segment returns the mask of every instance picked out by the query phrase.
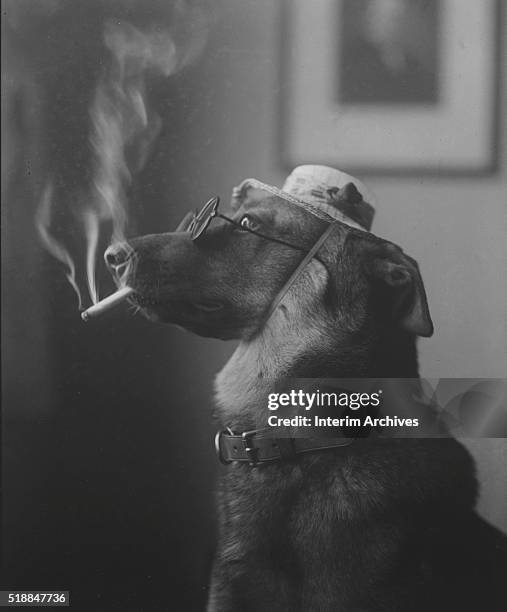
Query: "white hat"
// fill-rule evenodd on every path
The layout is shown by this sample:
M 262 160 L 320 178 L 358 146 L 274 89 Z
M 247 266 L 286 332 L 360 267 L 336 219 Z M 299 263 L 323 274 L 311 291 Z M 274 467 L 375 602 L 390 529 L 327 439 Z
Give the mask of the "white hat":
M 328 220 L 330 217 L 348 225 L 364 231 L 370 230 L 375 211 L 374 204 L 375 200 L 373 195 L 362 182 L 347 173 L 326 166 L 316 165 L 303 165 L 295 168 L 287 178 L 281 190 L 273 186 L 267 185 L 255 179 L 246 179 L 237 187 L 233 191 L 233 197 L 241 197 L 248 188 L 265 190 L 309 211 L 320 218 Z

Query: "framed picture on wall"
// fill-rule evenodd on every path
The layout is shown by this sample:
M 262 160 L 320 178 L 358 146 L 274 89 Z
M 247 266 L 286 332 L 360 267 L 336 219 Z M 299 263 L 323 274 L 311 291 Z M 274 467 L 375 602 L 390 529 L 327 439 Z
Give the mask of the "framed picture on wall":
M 499 0 L 466 3 L 460 0 L 291 0 L 284 2 L 282 20 L 284 30 L 281 69 L 282 85 L 282 158 L 285 165 L 292 166 L 312 160 L 364 173 L 383 174 L 475 174 L 492 172 L 496 169 L 498 128 L 497 96 L 499 75 Z

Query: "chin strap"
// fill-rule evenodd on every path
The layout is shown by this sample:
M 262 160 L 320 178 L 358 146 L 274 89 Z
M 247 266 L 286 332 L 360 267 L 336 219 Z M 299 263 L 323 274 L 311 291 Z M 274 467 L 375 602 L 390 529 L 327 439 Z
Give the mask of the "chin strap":
M 238 434 L 227 428 L 227 430 L 217 432 L 215 439 L 215 448 L 218 459 L 223 464 L 229 464 L 233 462 L 247 463 L 252 467 L 265 463 L 286 459 L 292 459 L 301 454 L 349 446 L 355 438 L 279 438 L 273 437 L 273 429 L 267 428 L 248 431 Z
M 273 301 L 260 327 L 261 330 L 264 327 L 280 304 L 283 299 L 289 290 L 302 273 L 305 268 L 330 236 L 335 227 L 335 223 L 331 223 L 316 242 L 300 263 L 276 296 Z
M 238 434 L 227 428 L 227 430 L 217 432 L 215 439 L 215 448 L 217 456 L 221 463 L 228 464 L 235 462 L 247 463 L 254 468 L 259 464 L 294 458 L 300 454 L 349 446 L 355 438 L 279 438 L 273 437 L 273 428 L 266 428 L 248 431 Z M 333 232 L 337 223 L 331 223 L 307 253 L 273 300 L 261 326 L 261 330 L 276 310 L 287 293 L 302 273 L 308 264 Z

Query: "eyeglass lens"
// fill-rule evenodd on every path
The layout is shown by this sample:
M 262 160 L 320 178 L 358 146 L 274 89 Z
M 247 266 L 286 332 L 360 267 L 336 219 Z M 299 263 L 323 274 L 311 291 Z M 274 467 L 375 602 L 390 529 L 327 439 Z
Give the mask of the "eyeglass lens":
M 208 201 L 199 212 L 194 217 L 188 228 L 191 235 L 192 240 L 197 240 L 202 235 L 209 225 L 211 219 L 215 216 L 220 200 L 218 196 L 215 196 Z

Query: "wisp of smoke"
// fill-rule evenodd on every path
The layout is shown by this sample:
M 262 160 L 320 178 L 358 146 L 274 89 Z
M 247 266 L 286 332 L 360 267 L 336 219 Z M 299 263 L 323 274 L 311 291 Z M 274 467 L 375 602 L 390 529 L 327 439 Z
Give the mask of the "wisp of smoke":
M 67 268 L 66 277 L 77 295 L 78 301 L 78 308 L 82 309 L 82 303 L 80 291 L 76 281 L 76 276 L 75 265 L 67 249 L 50 233 L 53 192 L 53 185 L 49 182 L 44 188 L 42 197 L 39 204 L 36 217 L 36 224 L 43 244 L 49 252 Z
M 149 148 L 160 130 L 160 120 L 155 116 L 150 116 L 146 103 L 145 78 L 148 72 L 156 72 L 168 77 L 176 67 L 176 49 L 167 31 L 144 32 L 126 23 L 107 22 L 104 29 L 104 41 L 111 54 L 110 62 L 101 75 L 90 111 L 91 123 L 91 141 L 95 157 L 92 205 L 85 212 L 85 233 L 87 241 L 87 277 L 90 296 L 95 304 L 98 300 L 95 278 L 95 264 L 100 224 L 105 221 L 112 221 L 112 242 L 125 241 L 125 228 L 127 219 L 126 190 L 133 178 L 125 158 L 126 147 L 138 146 L 137 170 L 141 169 Z
M 154 75 L 169 77 L 194 58 L 205 43 L 206 29 L 203 24 L 203 13 L 193 11 L 185 16 L 187 29 L 189 19 L 196 21 L 199 27 L 192 26 L 184 43 L 176 45 L 170 32 L 158 26 L 139 28 L 121 20 L 107 20 L 103 26 L 103 41 L 108 53 L 107 61 L 99 77 L 89 110 L 92 178 L 85 197 L 74 198 L 78 203 L 73 211 L 82 229 L 86 242 L 85 264 L 89 295 L 94 305 L 99 299 L 95 273 L 98 246 L 103 228 L 108 227 L 111 242 L 124 242 L 128 217 L 127 206 L 127 191 L 132 181 L 133 173 L 142 169 L 161 127 L 161 119 L 148 107 L 146 91 L 146 78 Z M 51 254 L 67 266 L 69 280 L 78 295 L 80 308 L 82 302 L 76 280 L 75 266 L 69 253 L 50 233 L 53 201 L 50 196 L 51 190 L 47 190 L 40 203 L 37 225 L 43 243 Z M 181 19 L 184 3 L 178 3 Z

